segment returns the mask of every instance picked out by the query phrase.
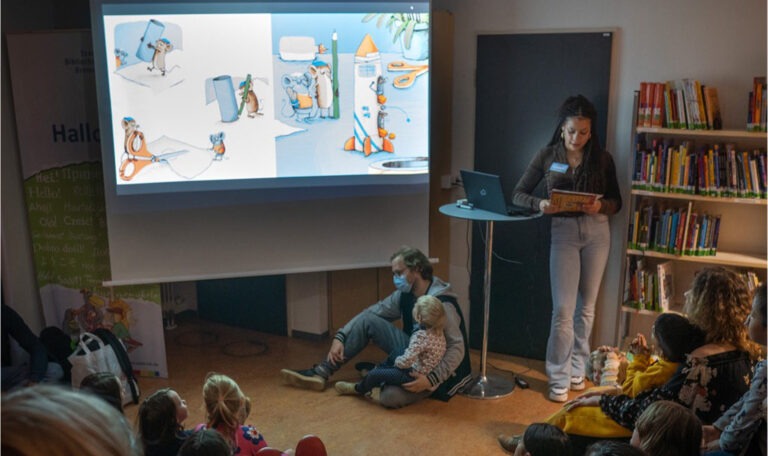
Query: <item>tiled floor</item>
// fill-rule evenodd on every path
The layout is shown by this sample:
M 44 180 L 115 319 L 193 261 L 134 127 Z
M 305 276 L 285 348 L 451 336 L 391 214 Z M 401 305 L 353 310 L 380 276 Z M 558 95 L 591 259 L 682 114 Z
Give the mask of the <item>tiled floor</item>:
M 507 370 L 521 373 L 531 386 L 528 390 L 516 389 L 511 395 L 498 399 L 475 399 L 458 395 L 447 403 L 429 399 L 400 410 L 388 410 L 360 397 L 338 395 L 331 386 L 323 392 L 306 391 L 282 385 L 279 376 L 280 368 L 306 368 L 319 361 L 327 352 L 329 341 L 313 342 L 251 331 L 187 317 L 179 319 L 177 328 L 166 332 L 166 347 L 169 371 L 169 379 L 139 378 L 142 398 L 159 388 L 168 386 L 176 390 L 188 402 L 189 418 L 184 424 L 188 429 L 205 420 L 201 391 L 206 372 L 215 371 L 232 376 L 252 399 L 253 407 L 248 422 L 260 430 L 271 447 L 290 448 L 305 434 L 317 434 L 325 443 L 330 455 L 476 455 L 505 454 L 496 441 L 498 433 L 519 433 L 530 423 L 544 420 L 560 406 L 545 399 L 546 383 L 542 362 L 501 355 L 488 354 L 487 375 L 513 378 Z M 335 375 L 333 380 L 356 380 L 358 373 L 349 364 Z M 374 346 L 360 354 L 360 360 L 379 361 L 384 356 Z M 130 421 L 134 422 L 138 406 L 132 405 L 125 410 Z M 479 352 L 472 352 L 474 365 L 479 364 Z

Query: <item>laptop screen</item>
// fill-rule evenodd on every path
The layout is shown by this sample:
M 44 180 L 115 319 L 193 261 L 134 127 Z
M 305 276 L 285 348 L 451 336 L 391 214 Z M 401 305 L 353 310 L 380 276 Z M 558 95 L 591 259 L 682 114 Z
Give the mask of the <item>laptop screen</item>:
M 504 194 L 499 176 L 482 172 L 467 170 L 460 171 L 467 199 L 475 208 L 481 209 L 500 214 L 508 215 L 508 206 Z

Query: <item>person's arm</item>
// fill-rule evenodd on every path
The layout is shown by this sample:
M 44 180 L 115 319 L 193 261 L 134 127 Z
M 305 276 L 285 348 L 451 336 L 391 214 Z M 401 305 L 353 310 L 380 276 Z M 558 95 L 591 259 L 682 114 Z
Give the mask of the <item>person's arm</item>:
M 550 149 L 546 148 L 541 150 L 534 156 L 520 179 L 514 188 L 512 202 L 518 206 L 531 208 L 531 210 L 540 211 L 540 204 L 543 199 L 533 196 L 532 193 L 541 180 L 544 178 L 546 169 L 545 164 L 546 151 Z
M 8 328 L 8 334 L 30 355 L 29 368 L 29 373 L 26 381 L 33 383 L 39 383 L 44 377 L 47 370 L 48 358 L 47 350 L 40 340 L 30 329 L 18 313 L 7 305 L 3 305 L 2 317 L 5 321 L 4 326 Z
M 675 394 L 668 390 L 663 388 L 654 388 L 644 391 L 634 398 L 624 395 L 604 395 L 600 396 L 599 405 L 602 411 L 617 423 L 622 426 L 630 430 L 634 429 L 636 421 L 645 409 L 652 403 L 659 400 L 674 400 Z
M 714 423 L 714 427 L 722 432 L 719 437 L 719 445 L 722 450 L 734 453 L 738 453 L 749 445 L 750 441 L 760 424 L 766 417 L 765 403 L 766 397 L 766 364 L 764 360 L 757 365 L 755 376 L 752 380 L 749 390 L 720 418 Z
M 367 312 L 371 312 L 389 321 L 395 321 L 401 318 L 401 316 L 399 304 L 401 292 L 399 291 L 395 291 L 387 297 L 365 309 L 354 317 L 339 330 L 334 337 L 334 339 L 339 341 L 343 344 L 346 339 L 346 334 L 349 330 L 362 315 Z
M 622 199 L 616 173 L 615 165 L 611 155 L 605 151 L 602 162 L 602 166 L 606 184 L 606 190 L 602 198 L 600 198 L 600 204 L 599 213 L 607 215 L 612 215 L 618 212 L 622 206 Z

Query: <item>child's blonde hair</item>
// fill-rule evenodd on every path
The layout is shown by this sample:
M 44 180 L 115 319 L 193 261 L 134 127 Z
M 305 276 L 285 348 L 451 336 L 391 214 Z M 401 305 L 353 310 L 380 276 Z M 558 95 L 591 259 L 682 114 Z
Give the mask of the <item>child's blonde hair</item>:
M 660 400 L 649 405 L 636 421 L 635 428 L 640 438 L 640 448 L 650 455 L 659 456 L 698 456 L 700 452 L 700 445 L 702 434 L 702 423 L 693 411 L 675 402 L 664 400 Z
M 418 298 L 414 306 L 413 312 L 414 318 L 420 321 L 425 327 L 439 330 L 444 327 L 446 318 L 443 304 L 437 297 L 426 295 Z
M 207 427 L 227 432 L 222 432 L 229 441 L 234 445 L 234 436 L 239 426 L 243 424 L 250 410 L 250 401 L 243 393 L 237 383 L 231 378 L 225 375 L 216 373 L 208 373 L 203 388 L 203 395 L 207 416 Z

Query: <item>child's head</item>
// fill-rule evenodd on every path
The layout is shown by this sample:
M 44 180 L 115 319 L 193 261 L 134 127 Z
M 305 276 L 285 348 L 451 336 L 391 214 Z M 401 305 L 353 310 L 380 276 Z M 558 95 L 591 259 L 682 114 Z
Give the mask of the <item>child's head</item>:
M 428 328 L 441 329 L 444 327 L 446 318 L 443 303 L 436 297 L 428 295 L 425 295 L 418 298 L 413 309 L 413 316 L 416 321 Z
M 175 439 L 177 432 L 183 429 L 182 422 L 187 419 L 188 413 L 186 403 L 175 391 L 169 388 L 163 388 L 148 396 L 140 405 L 137 417 L 137 425 L 138 433 L 144 445 L 155 445 Z
M 114 373 L 108 372 L 92 373 L 83 378 L 79 387 L 81 391 L 95 395 L 101 398 L 117 409 L 121 413 L 123 413 L 124 393 L 121 381 Z
M 516 456 L 535 456 L 558 455 L 570 456 L 572 451 L 570 441 L 566 433 L 555 426 L 545 423 L 534 423 L 528 426 L 519 445 L 517 447 L 514 454 Z
M 614 440 L 601 440 L 590 445 L 586 450 L 583 456 L 645 456 L 648 454 L 639 448 L 635 447 L 624 441 Z
M 753 352 L 753 347 L 749 341 L 746 328 L 744 323 L 750 311 L 750 297 L 746 281 L 736 272 L 722 267 L 707 267 L 698 273 L 694 279 L 691 290 L 685 293 L 686 299 L 684 310 L 691 322 L 703 330 L 706 336 L 706 343 L 720 343 L 731 344 L 742 350 Z
M 766 311 L 766 303 L 767 299 L 766 292 L 766 284 L 762 283 L 755 291 L 752 302 L 752 308 L 746 322 L 750 338 L 755 342 L 762 345 L 766 345 L 766 341 L 768 326 Z
M 179 450 L 178 456 L 231 456 L 232 451 L 230 446 L 223 436 L 217 431 L 213 429 L 203 429 L 195 432 L 187 438 Z
M 216 373 L 208 373 L 203 388 L 203 397 L 207 414 L 207 427 L 221 430 L 227 430 L 233 434 L 238 427 L 243 424 L 250 410 L 250 401 L 243 393 L 237 383 L 231 378 L 225 375 Z
M 637 420 L 630 443 L 643 450 L 648 454 L 656 456 L 699 456 L 702 436 L 702 423 L 693 411 L 675 402 L 662 400 L 651 403 Z
M 701 329 L 694 325 L 684 316 L 680 314 L 670 312 L 659 315 L 655 321 L 652 332 L 662 355 L 666 360 L 673 362 L 683 362 L 686 355 L 705 343 L 705 335 Z

